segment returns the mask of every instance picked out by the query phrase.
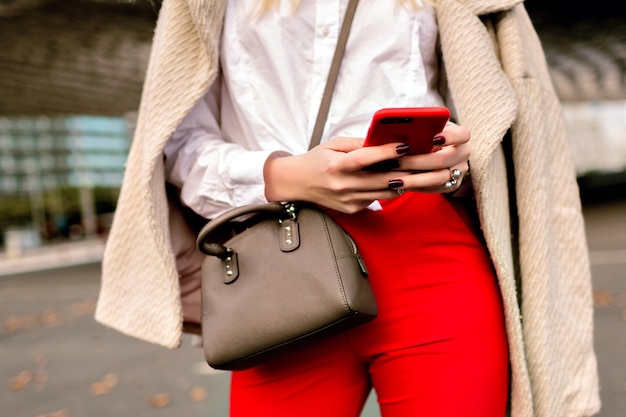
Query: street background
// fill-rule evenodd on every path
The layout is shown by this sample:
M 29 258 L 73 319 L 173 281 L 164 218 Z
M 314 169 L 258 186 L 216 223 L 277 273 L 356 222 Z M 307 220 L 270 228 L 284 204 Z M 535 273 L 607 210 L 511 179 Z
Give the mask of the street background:
M 93 315 L 100 284 L 100 264 L 104 243 L 114 210 L 133 130 L 161 0 L 0 0 L 0 177 L 0 417 L 115 417 L 120 416 L 227 417 L 229 373 L 212 371 L 204 362 L 200 348 L 192 347 L 190 336 L 179 350 L 169 350 L 121 335 L 94 322 Z M 552 81 L 563 106 L 583 199 L 592 266 L 595 310 L 595 343 L 598 356 L 603 408 L 600 417 L 626 417 L 626 137 L 626 13 L 621 0 L 595 0 L 593 6 L 568 0 L 528 0 L 524 1 L 544 47 Z M 372 394 L 361 417 L 378 417 L 376 397 Z
M 93 316 L 99 285 L 102 241 L 88 240 L 27 253 L 19 263 L 0 257 L 0 417 L 115 417 L 119 416 L 226 417 L 228 413 L 228 393 L 229 373 L 210 369 L 205 363 L 200 349 L 192 346 L 190 337 L 186 337 L 184 346 L 177 350 L 170 350 L 124 336 L 95 322 Z M 596 198 L 585 204 L 584 208 L 593 272 L 596 349 L 598 355 L 603 405 L 601 417 L 626 417 L 626 195 L 617 190 L 624 197 L 611 199 Z M 374 394 L 372 394 L 361 417 L 379 417 Z

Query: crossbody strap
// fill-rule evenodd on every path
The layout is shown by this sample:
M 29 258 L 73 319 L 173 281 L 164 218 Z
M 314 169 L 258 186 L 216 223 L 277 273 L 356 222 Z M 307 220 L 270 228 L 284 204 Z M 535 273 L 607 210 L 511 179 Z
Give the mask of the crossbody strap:
M 358 0 L 349 0 L 345 16 L 343 21 L 338 40 L 321 102 L 309 147 L 311 149 L 320 143 L 326 121 L 328 116 L 330 104 L 332 98 L 338 75 L 352 23 L 358 2 Z

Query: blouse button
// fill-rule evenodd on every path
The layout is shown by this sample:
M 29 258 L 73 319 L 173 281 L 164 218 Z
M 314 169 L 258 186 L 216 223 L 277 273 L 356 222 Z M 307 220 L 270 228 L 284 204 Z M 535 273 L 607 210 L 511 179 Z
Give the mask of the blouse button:
M 323 27 L 321 30 L 322 35 L 325 37 L 329 35 L 330 31 L 328 27 Z

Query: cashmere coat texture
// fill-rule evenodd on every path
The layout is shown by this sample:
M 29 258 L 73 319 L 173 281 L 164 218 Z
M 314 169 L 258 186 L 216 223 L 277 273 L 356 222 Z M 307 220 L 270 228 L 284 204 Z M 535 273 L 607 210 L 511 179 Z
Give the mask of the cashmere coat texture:
M 559 101 L 554 91 L 541 45 L 521 0 L 435 0 L 435 6 L 448 91 L 458 121 L 472 132 L 471 178 L 482 231 L 494 265 L 502 295 L 510 353 L 511 385 L 509 412 L 512 417 L 570 417 L 594 415 L 600 408 L 596 357 L 593 348 L 593 310 L 589 260 L 576 178 Z M 226 0 L 164 0 L 158 20 L 144 86 L 136 130 L 111 231 L 105 248 L 101 289 L 96 312 L 97 321 L 132 336 L 171 348 L 181 345 L 184 316 L 199 310 L 197 295 L 187 306 L 180 299 L 194 286 L 187 277 L 198 276 L 201 257 L 195 249 L 195 234 L 166 191 L 162 147 L 197 100 L 207 91 L 219 71 L 218 54 Z

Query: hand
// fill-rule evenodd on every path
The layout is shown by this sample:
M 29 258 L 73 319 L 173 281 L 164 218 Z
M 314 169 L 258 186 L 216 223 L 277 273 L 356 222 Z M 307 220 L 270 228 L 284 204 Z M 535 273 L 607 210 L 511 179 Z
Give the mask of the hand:
M 400 167 L 395 170 L 400 172 L 391 179 L 396 190 L 413 191 L 431 193 L 450 193 L 458 190 L 469 170 L 469 160 L 471 152 L 470 141 L 471 134 L 466 128 L 449 122 L 442 132 L 435 137 L 435 144 L 439 143 L 441 147 L 432 153 L 412 156 L 399 157 Z
M 272 157 L 267 160 L 264 168 L 265 192 L 268 201 L 309 201 L 345 213 L 354 213 L 366 207 L 376 200 L 393 198 L 399 194 L 390 187 L 389 180 L 398 173 L 366 171 L 362 169 L 380 161 L 386 161 L 392 167 L 400 167 L 398 158 L 409 150 L 405 144 L 395 143 L 372 147 L 362 147 L 363 139 L 339 137 L 319 145 L 305 154 L 281 157 Z

